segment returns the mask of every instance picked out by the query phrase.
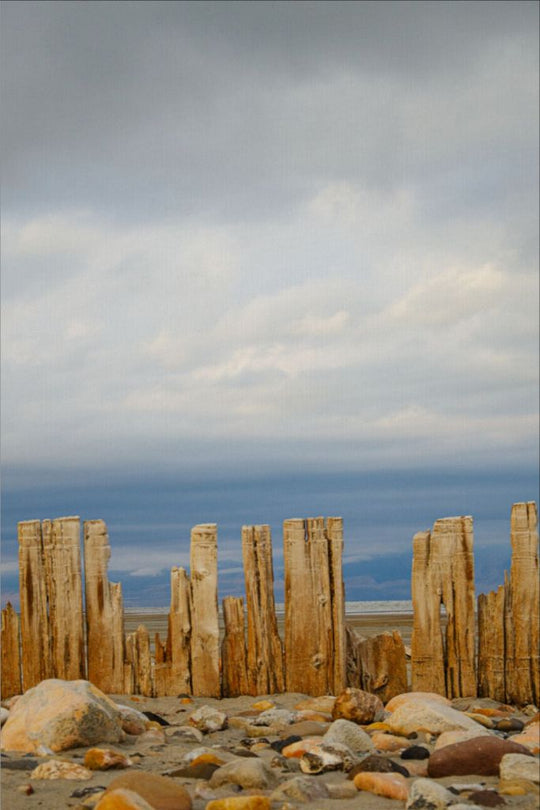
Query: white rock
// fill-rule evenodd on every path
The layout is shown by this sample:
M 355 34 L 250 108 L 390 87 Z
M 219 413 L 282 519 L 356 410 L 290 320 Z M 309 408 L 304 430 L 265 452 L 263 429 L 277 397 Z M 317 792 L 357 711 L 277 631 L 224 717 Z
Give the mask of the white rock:
M 363 753 L 372 752 L 376 749 L 370 737 L 357 723 L 343 719 L 338 719 L 333 722 L 322 738 L 324 743 L 339 743 L 345 745 L 355 753 Z
M 505 781 L 522 779 L 527 780 L 536 784 L 540 784 L 540 764 L 538 758 L 524 754 L 517 754 L 512 753 L 503 755 L 500 765 L 500 778 Z
M 413 782 L 409 792 L 409 797 L 406 804 L 407 810 L 442 810 L 450 805 L 456 804 L 459 800 L 457 796 L 435 781 L 427 778 L 419 778 Z
M 9 710 L 3 707 L 0 707 L 0 723 L 1 727 L 5 723 L 9 716 Z
M 190 716 L 188 723 L 204 733 L 208 733 L 223 730 L 227 725 L 227 715 L 211 706 L 204 705 L 195 710 Z
M 245 789 L 267 789 L 273 787 L 276 782 L 276 778 L 274 774 L 263 761 L 255 758 L 238 758 L 217 769 L 212 775 L 209 781 L 210 788 L 217 788 L 223 785 L 231 784 L 235 784 Z
M 459 730 L 474 731 L 478 737 L 482 732 L 490 734 L 489 731 L 461 712 L 445 704 L 427 699 L 423 701 L 417 701 L 402 705 L 389 715 L 385 722 L 393 733 L 406 736 L 421 729 L 436 734 L 446 731 Z

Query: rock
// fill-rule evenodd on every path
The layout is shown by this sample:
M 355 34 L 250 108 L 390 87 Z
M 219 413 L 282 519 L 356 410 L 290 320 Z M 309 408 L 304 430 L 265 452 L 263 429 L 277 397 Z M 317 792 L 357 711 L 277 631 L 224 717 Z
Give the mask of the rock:
M 28 690 L 15 704 L 2 731 L 2 746 L 4 750 L 15 750 L 31 753 L 38 752 L 41 747 L 55 752 L 76 747 L 86 747 L 102 742 L 116 743 L 124 738 L 119 711 L 116 704 L 89 682 L 84 680 L 68 681 L 49 679 Z
M 364 790 L 378 795 L 397 800 L 406 801 L 408 797 L 408 785 L 405 777 L 400 774 L 394 773 L 360 772 L 354 778 L 354 784 L 358 790 Z
M 523 796 L 531 793 L 536 799 L 538 795 L 538 785 L 530 780 L 521 779 L 507 780 L 500 779 L 498 787 L 500 793 L 505 795 L 518 796 Z M 537 804 L 533 806 L 537 807 Z
M 469 717 L 482 726 L 488 729 L 494 729 L 495 725 L 494 721 L 489 717 L 479 713 L 471 712 L 464 712 L 465 715 Z
M 377 750 L 391 752 L 401 751 L 409 745 L 409 741 L 406 737 L 390 734 L 383 732 L 375 732 L 371 737 L 372 743 Z
M 468 800 L 473 802 L 477 805 L 484 807 L 495 807 L 506 804 L 505 799 L 494 790 L 477 790 L 479 791 L 474 791 L 468 795 Z
M 105 792 L 105 796 L 121 789 L 132 792 L 146 801 L 153 810 L 191 810 L 192 805 L 190 795 L 184 787 L 168 777 L 141 771 L 129 771 L 114 778 L 110 783 Z M 111 804 L 110 810 L 123 810 L 122 805 Z M 94 810 L 98 810 L 98 805 Z M 109 810 L 107 805 L 105 810 Z M 99 810 L 104 810 L 101 806 Z
M 279 753 L 280 753 L 286 748 L 294 743 L 302 741 L 302 737 L 298 735 L 291 735 L 280 740 L 272 742 L 270 745 L 271 748 Z
M 323 743 L 339 743 L 348 746 L 349 749 L 355 753 L 366 753 L 376 750 L 371 738 L 366 732 L 355 723 L 345 719 L 337 719 L 331 725 L 323 736 Z
M 313 711 L 331 715 L 336 700 L 335 696 L 326 695 L 324 696 L 308 698 L 297 703 L 294 708 L 299 711 Z
M 353 782 L 351 781 L 341 781 L 334 783 L 326 783 L 327 791 L 328 789 L 329 798 L 334 799 L 347 799 L 358 798 L 358 791 Z
M 448 698 L 433 692 L 416 691 L 401 694 L 394 697 L 386 703 L 385 708 L 386 712 L 393 712 L 404 705 L 409 705 L 412 703 L 424 703 L 425 701 L 429 701 L 449 706 L 451 702 Z
M 356 688 L 348 687 L 338 696 L 333 707 L 332 716 L 334 720 L 341 718 L 354 722 L 360 725 L 365 725 L 384 718 L 384 707 L 381 700 L 375 695 Z
M 276 704 L 272 701 L 263 699 L 252 704 L 251 709 L 256 711 L 261 712 L 271 709 L 276 708 Z
M 301 771 L 307 774 L 313 774 L 337 770 L 350 771 L 352 767 L 356 764 L 357 760 L 348 747 L 337 742 L 335 743 L 322 743 L 311 750 L 304 753 L 300 760 L 300 767 Z
M 56 759 L 52 759 L 37 766 L 30 774 L 30 778 L 36 780 L 54 780 L 58 779 L 75 780 L 87 780 L 92 778 L 92 772 L 86 768 L 75 763 Z
M 116 705 L 119 712 L 121 725 L 124 732 L 131 735 L 139 735 L 147 730 L 149 722 L 145 714 L 132 707 L 119 704 Z
M 177 768 L 167 772 L 165 775 L 171 777 L 180 777 L 190 779 L 202 779 L 208 781 L 214 773 L 220 766 L 211 762 L 194 762 L 181 767 Z
M 529 749 L 534 754 L 540 753 L 540 723 L 536 722 L 527 725 L 523 732 L 512 737 L 512 741 L 522 745 Z
M 122 753 L 110 749 L 92 748 L 86 752 L 84 759 L 84 766 L 91 770 L 103 770 L 127 768 L 133 764 L 131 759 Z
M 518 732 L 522 731 L 524 727 L 524 723 L 517 718 L 513 717 L 504 717 L 497 720 L 495 725 L 496 731 L 513 732 Z
M 206 806 L 205 810 L 270 810 L 271 804 L 270 799 L 265 796 L 242 796 L 228 797 L 221 799 L 212 800 Z
M 201 742 L 204 738 L 203 733 L 197 729 L 189 726 L 184 726 L 180 728 L 173 731 L 169 734 L 167 734 L 167 738 L 172 738 L 181 740 L 185 740 L 187 742 L 194 742 L 192 741 Z
M 276 777 L 264 762 L 258 759 L 242 759 L 244 758 L 227 763 L 214 772 L 209 782 L 211 788 L 215 788 L 229 784 L 235 784 L 245 789 L 267 789 L 273 787 L 276 781 Z
M 444 731 L 459 730 L 482 732 L 483 727 L 479 726 L 476 722 L 462 713 L 441 702 L 427 699 L 423 701 L 419 700 L 404 704 L 396 709 L 386 718 L 386 722 L 392 731 L 397 734 L 407 735 L 415 731 L 426 730 L 431 733 L 438 734 Z M 484 729 L 483 734 L 491 734 L 488 730 Z
M 138 745 L 146 744 L 157 745 L 165 745 L 168 739 L 164 731 L 161 727 L 152 727 L 139 736 L 137 741 Z
M 429 759 L 428 768 L 428 775 L 432 778 L 440 778 L 445 776 L 475 774 L 484 775 L 499 775 L 499 765 L 503 756 L 509 753 L 518 753 L 527 754 L 527 749 L 508 740 L 504 740 L 494 736 L 489 737 L 481 737 L 447 746 L 434 752 Z
M 429 758 L 430 752 L 426 747 L 417 745 L 413 745 L 405 749 L 401 754 L 401 759 L 412 760 L 423 760 Z
M 130 790 L 120 788 L 107 793 L 101 797 L 95 806 L 93 810 L 154 810 L 153 806 L 138 794 Z
M 283 748 L 281 752 L 283 756 L 289 758 L 293 757 L 298 758 L 302 757 L 304 753 L 314 750 L 320 745 L 323 739 L 322 737 L 315 737 L 313 738 L 307 738 L 298 740 Z
M 256 717 L 252 719 L 251 724 L 255 726 L 274 726 L 288 726 L 294 723 L 298 718 L 298 714 L 284 709 L 273 708 L 262 712 Z
M 405 777 L 409 777 L 409 770 L 388 758 L 376 754 L 366 757 L 353 767 L 347 777 L 351 780 L 357 773 L 364 772 L 390 772 L 399 773 Z
M 9 716 L 9 710 L 3 707 L 0 707 L 0 726 L 3 726 L 4 724 L 7 720 Z
M 407 810 L 443 810 L 448 806 L 457 803 L 458 800 L 455 793 L 451 792 L 441 785 L 431 779 L 419 778 L 413 782 L 409 792 L 409 796 L 406 806 Z
M 189 724 L 200 731 L 204 734 L 223 730 L 227 725 L 227 715 L 211 706 L 203 705 L 193 712 L 189 718 Z
M 270 796 L 271 801 L 286 801 L 290 799 L 294 801 L 305 803 L 316 801 L 328 797 L 329 793 L 327 786 L 313 779 L 301 776 L 298 776 L 284 782 L 275 789 Z
M 425 760 L 407 760 L 407 771 L 411 777 L 428 777 L 428 759 Z
M 301 720 L 285 727 L 285 728 L 280 734 L 286 736 L 296 735 L 301 737 L 323 736 L 329 727 L 327 723 L 324 724 L 320 722 L 308 720 Z
M 525 755 L 518 753 L 506 753 L 501 757 L 499 770 L 501 780 L 509 781 L 514 780 L 527 780 L 540 785 L 540 772 L 538 759 L 529 755 Z
M 153 722 L 157 722 L 160 726 L 170 726 L 170 723 L 165 719 L 159 715 L 151 711 L 144 710 L 142 713 L 147 719 Z
M 458 730 L 442 732 L 435 741 L 435 750 L 439 750 L 440 748 L 460 742 L 464 742 L 469 740 L 476 739 L 480 737 L 489 736 L 480 729 L 473 731 L 462 731 Z
M 25 758 L 20 758 L 12 759 L 2 756 L 1 765 L 1 770 L 33 770 L 39 763 L 38 759 L 23 757 Z

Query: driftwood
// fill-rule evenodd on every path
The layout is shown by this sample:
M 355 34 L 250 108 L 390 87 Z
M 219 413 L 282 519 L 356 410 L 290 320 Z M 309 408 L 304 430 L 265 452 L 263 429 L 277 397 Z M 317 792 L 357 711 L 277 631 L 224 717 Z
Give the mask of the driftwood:
M 248 694 L 248 678 L 245 633 L 244 610 L 243 598 L 238 597 L 227 597 L 223 600 L 224 638 L 222 644 L 222 697 L 233 697 Z
M 217 524 L 201 524 L 193 528 L 191 534 L 191 554 L 190 559 L 191 581 L 191 669 L 193 694 L 197 696 L 220 697 L 221 691 L 219 665 L 219 636 L 217 586 Z
M 105 693 L 122 693 L 124 685 L 124 646 L 123 605 L 121 584 L 109 582 L 107 572 L 111 551 L 106 526 L 103 520 L 84 521 L 83 533 L 84 538 L 86 621 L 88 657 L 88 679 Z
M 284 691 L 283 654 L 283 645 L 279 635 L 275 609 L 272 546 L 270 527 L 266 525 L 244 526 L 242 530 L 242 547 L 245 581 L 247 612 L 247 674 L 246 693 L 254 695 L 279 693 Z
M 514 504 L 511 515 L 511 533 L 512 555 L 510 576 L 505 574 L 504 584 L 495 591 L 478 597 L 478 620 L 479 648 L 478 669 L 479 691 L 481 695 L 520 705 L 540 702 L 539 665 L 538 520 L 536 505 L 531 502 Z
M 339 693 L 345 684 L 346 655 L 345 640 L 343 583 L 340 564 L 333 558 L 341 549 L 342 536 L 341 518 L 329 518 L 327 524 L 322 517 L 305 520 L 293 519 L 284 521 L 285 612 L 285 639 L 286 687 L 288 691 L 298 691 L 313 695 L 334 694 Z
M 40 520 L 22 522 L 18 524 L 21 633 L 22 667 L 23 688 L 26 690 L 38 684 L 42 680 L 53 676 L 50 651 L 50 636 L 47 606 L 46 581 Z
M 21 665 L 20 654 L 20 625 L 18 616 L 10 602 L 2 609 L 1 628 L 1 683 L 3 699 L 22 693 Z
M 414 618 L 412 640 L 412 690 L 437 692 L 452 698 L 460 695 L 476 695 L 475 648 L 475 605 L 474 584 L 473 529 L 471 516 L 437 520 L 432 531 L 415 534 L 413 543 L 412 593 Z M 442 604 L 446 609 L 446 632 L 443 639 L 440 612 Z

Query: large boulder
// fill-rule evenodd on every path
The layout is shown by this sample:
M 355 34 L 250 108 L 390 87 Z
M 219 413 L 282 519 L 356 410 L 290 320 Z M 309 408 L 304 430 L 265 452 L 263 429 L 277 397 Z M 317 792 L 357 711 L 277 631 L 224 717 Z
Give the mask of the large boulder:
M 434 734 L 439 734 L 443 732 L 452 730 L 475 731 L 477 735 L 492 733 L 463 713 L 439 701 L 435 701 L 430 698 L 405 703 L 398 707 L 386 718 L 385 723 L 393 733 L 405 736 L 421 730 Z
M 430 756 L 428 764 L 428 776 L 432 778 L 439 778 L 451 776 L 476 774 L 481 775 L 498 775 L 500 762 L 505 754 L 529 754 L 525 747 L 511 741 L 492 736 L 481 736 L 476 738 L 446 746 L 436 751 Z
M 86 680 L 67 681 L 56 679 L 49 679 L 28 690 L 14 705 L 1 733 L 1 746 L 2 750 L 44 754 L 72 748 L 91 746 L 103 742 L 115 743 L 125 738 L 117 705 L 95 686 Z

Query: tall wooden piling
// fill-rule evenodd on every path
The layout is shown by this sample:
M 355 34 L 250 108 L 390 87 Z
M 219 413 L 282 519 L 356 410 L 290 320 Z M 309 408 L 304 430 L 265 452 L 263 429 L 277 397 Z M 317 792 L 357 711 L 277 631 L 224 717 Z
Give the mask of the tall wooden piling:
M 6 607 L 2 609 L 1 622 L 1 698 L 6 699 L 22 692 L 21 664 L 20 653 L 20 625 L 18 616 L 10 602 L 7 602 Z
M 106 525 L 103 520 L 84 521 L 85 594 L 88 661 L 88 679 L 106 693 L 122 693 L 124 686 L 124 641 L 122 589 L 120 583 L 110 583 L 108 579 L 108 565 L 111 553 Z
M 192 688 L 194 696 L 220 697 L 221 692 L 219 662 L 219 635 L 217 581 L 217 524 L 199 524 L 192 529 L 191 536 L 190 570 L 191 578 L 191 658 Z
M 505 622 L 507 590 L 506 584 L 498 587 L 497 591 L 479 595 L 477 616 L 478 630 L 478 694 L 483 697 L 487 697 L 506 703 L 505 650 Z
M 84 645 L 83 609 L 82 592 L 80 539 L 80 517 L 63 517 L 42 522 L 42 534 L 49 616 L 49 628 L 51 643 L 51 656 L 52 672 L 55 677 L 68 680 L 80 679 L 86 677 L 86 666 Z
M 49 623 L 47 605 L 46 581 L 42 539 L 41 525 L 39 520 L 19 522 L 18 526 L 21 639 L 23 689 L 26 690 L 36 685 L 42 680 L 52 677 L 53 673 L 51 661 Z
M 436 521 L 432 532 L 417 533 L 413 541 L 412 593 L 414 617 L 412 641 L 412 684 L 414 690 L 434 691 L 452 698 L 459 695 L 476 695 L 475 640 L 475 603 L 472 517 L 446 518 Z M 443 639 L 440 616 L 441 604 L 446 608 L 446 632 Z
M 156 694 L 160 696 L 174 696 L 180 693 L 188 693 L 192 692 L 191 675 L 191 626 L 190 581 L 184 568 L 175 567 L 171 568 L 170 584 L 171 592 L 167 639 L 158 662 L 158 646 L 156 642 L 156 657 L 155 684 Z
M 306 520 L 294 519 L 284 521 L 285 611 L 285 639 L 286 687 L 288 691 L 298 691 L 313 695 L 335 693 L 342 688 L 346 669 L 343 580 L 335 574 L 340 568 L 341 562 L 333 561 L 332 554 L 340 555 L 338 517 L 330 524 L 320 517 Z M 341 683 L 336 683 L 336 670 L 340 675 Z M 334 638 L 339 638 L 339 643 L 335 646 Z M 336 666 L 334 655 L 339 659 Z
M 223 600 L 224 638 L 222 644 L 222 697 L 233 697 L 248 694 L 248 678 L 245 633 L 244 604 L 242 597 L 227 597 Z
M 244 569 L 247 611 L 247 676 L 246 693 L 254 695 L 279 693 L 284 691 L 283 654 L 283 646 L 278 630 L 274 598 L 274 582 L 271 531 L 268 525 L 242 526 L 242 550 Z

